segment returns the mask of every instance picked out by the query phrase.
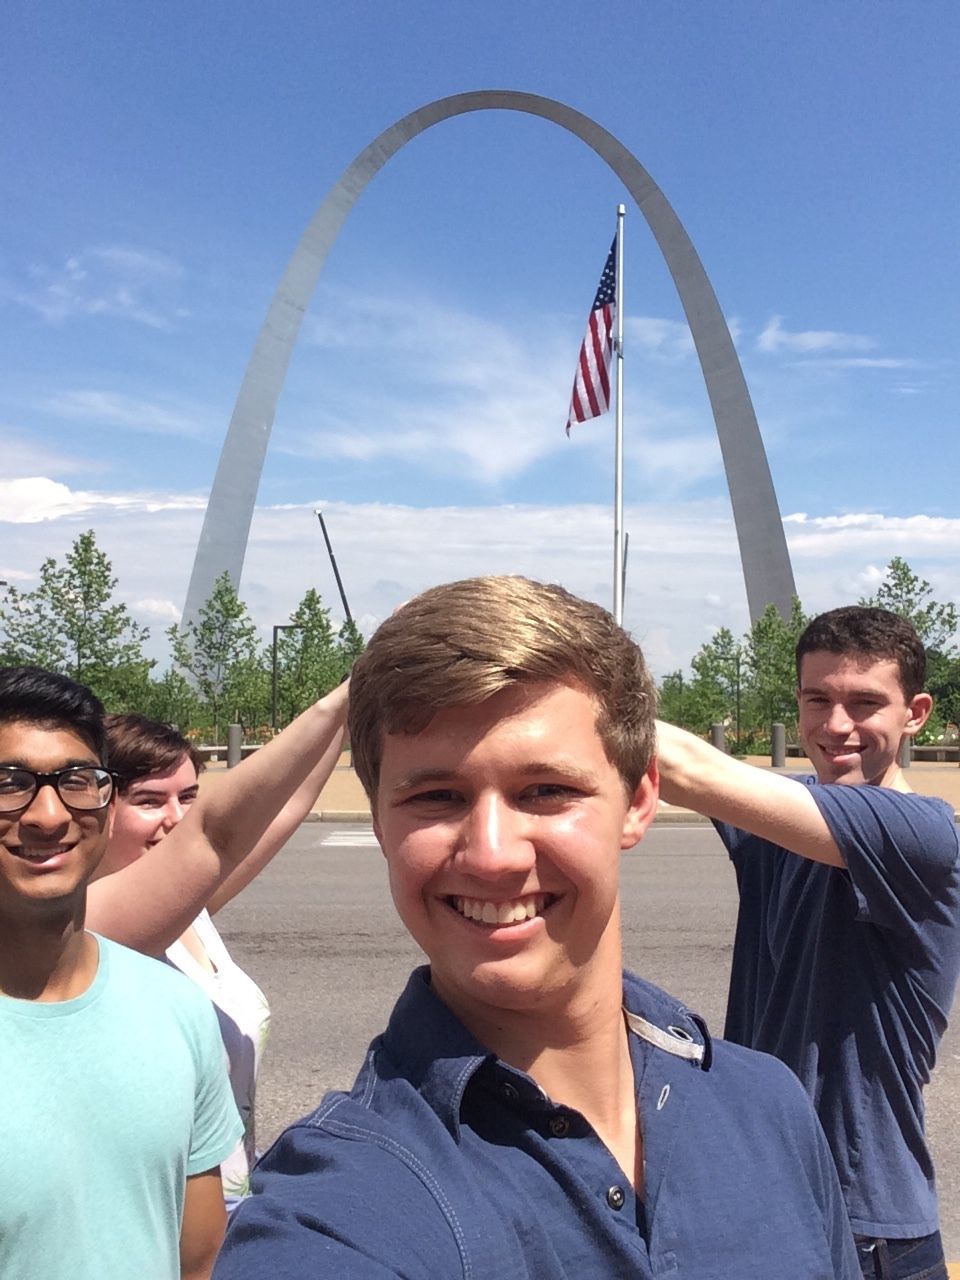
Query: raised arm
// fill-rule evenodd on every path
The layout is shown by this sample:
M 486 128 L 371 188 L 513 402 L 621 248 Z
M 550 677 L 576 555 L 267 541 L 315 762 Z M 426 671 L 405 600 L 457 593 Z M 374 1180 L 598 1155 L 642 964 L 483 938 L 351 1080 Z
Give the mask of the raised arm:
M 343 734 L 335 736 L 314 768 L 294 794 L 273 819 L 262 837 L 253 849 L 214 891 L 206 905 L 211 915 L 216 913 L 246 887 L 285 845 L 311 811 L 334 768 L 341 752 Z
M 316 795 L 334 767 L 342 740 L 349 686 L 343 684 L 306 710 L 277 737 L 221 777 L 215 786 L 204 788 L 184 818 L 168 836 L 132 864 L 91 884 L 88 890 L 86 926 L 144 953 L 159 955 L 185 930 L 216 891 L 258 848 L 287 805 L 293 805 L 285 822 L 291 831 L 292 817 L 311 790 Z M 268 857 L 284 842 L 281 838 Z
M 836 866 L 845 866 L 843 858 L 817 805 L 807 787 L 771 771 L 757 768 L 731 757 L 691 733 L 658 720 L 657 727 L 661 798 L 668 803 L 689 808 L 767 839 L 808 859 Z

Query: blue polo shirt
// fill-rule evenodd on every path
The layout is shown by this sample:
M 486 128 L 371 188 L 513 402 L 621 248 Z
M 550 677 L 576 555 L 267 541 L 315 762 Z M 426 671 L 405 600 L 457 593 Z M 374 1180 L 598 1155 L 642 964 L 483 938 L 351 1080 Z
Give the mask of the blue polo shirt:
M 859 1280 L 860 1273 L 830 1154 L 808 1100 L 791 1072 L 767 1056 L 710 1039 L 699 1020 L 657 988 L 625 974 L 624 999 L 643 1140 L 645 1183 L 642 1201 L 599 1137 L 579 1113 L 550 1100 L 530 1077 L 487 1052 L 430 990 L 428 969 L 415 970 L 382 1035 L 373 1042 L 351 1094 L 329 1093 L 316 1111 L 283 1133 L 253 1174 L 253 1195 L 235 1211 L 214 1275 L 219 1280 L 310 1276 L 352 1280 L 571 1280 L 621 1280 L 625 1277 L 686 1277 L 710 1280 Z
M 938 1230 L 933 1167 L 925 1139 L 922 1090 L 929 1078 L 960 974 L 960 848 L 952 809 L 941 800 L 874 786 L 820 784 L 810 777 L 806 782 L 847 864 L 845 870 L 817 863 L 725 824 L 716 824 L 736 868 L 740 898 L 725 1035 L 730 1039 L 774 1055 L 794 1069 L 814 1103 L 834 1155 L 853 1228 L 860 1235 L 913 1239 Z

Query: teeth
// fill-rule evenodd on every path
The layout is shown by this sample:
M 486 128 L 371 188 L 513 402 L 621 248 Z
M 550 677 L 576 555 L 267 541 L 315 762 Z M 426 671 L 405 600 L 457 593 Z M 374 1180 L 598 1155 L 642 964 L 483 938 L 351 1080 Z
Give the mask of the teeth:
M 452 900 L 456 910 L 467 918 L 487 924 L 497 924 L 501 925 L 521 922 L 541 914 L 545 903 L 545 895 L 540 894 L 498 904 L 488 901 L 462 897 L 456 897 Z

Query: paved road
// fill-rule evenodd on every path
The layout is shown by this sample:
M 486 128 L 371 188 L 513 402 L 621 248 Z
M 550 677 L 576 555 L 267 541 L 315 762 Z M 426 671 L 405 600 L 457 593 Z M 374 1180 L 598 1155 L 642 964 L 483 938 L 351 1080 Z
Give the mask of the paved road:
M 258 980 L 270 1000 L 274 1018 L 259 1091 L 258 1126 L 261 1145 L 266 1145 L 286 1124 L 312 1108 L 326 1090 L 350 1085 L 370 1039 L 381 1030 L 411 968 L 423 958 L 398 921 L 390 901 L 382 860 L 369 827 L 319 823 L 305 825 L 275 863 L 217 918 L 234 957 Z M 736 906 L 734 878 L 723 850 L 711 827 L 653 827 L 639 848 L 625 855 L 622 867 L 626 965 L 677 995 L 706 1017 L 715 1034 L 722 1026 Z M 927 1091 L 928 1128 L 935 1149 L 947 1257 L 960 1259 L 960 1010 L 941 1046 L 939 1066 Z

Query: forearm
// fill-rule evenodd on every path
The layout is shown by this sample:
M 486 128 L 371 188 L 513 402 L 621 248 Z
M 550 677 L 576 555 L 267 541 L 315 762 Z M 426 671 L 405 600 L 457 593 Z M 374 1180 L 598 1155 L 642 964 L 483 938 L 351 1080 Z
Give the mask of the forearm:
M 693 809 L 708 816 L 721 818 L 717 808 L 727 809 L 732 795 L 736 796 L 744 786 L 749 787 L 749 767 L 715 748 L 699 737 L 676 726 L 658 720 L 656 724 L 657 736 L 657 755 L 660 774 L 660 796 L 667 803 Z
M 252 850 L 214 891 L 207 905 L 209 912 L 214 914 L 229 902 L 259 874 L 285 845 L 313 808 L 323 788 L 334 769 L 342 751 L 344 730 L 342 728 L 334 737 L 320 759 L 300 787 L 272 820 L 261 838 Z
M 709 817 L 732 824 L 812 860 L 843 867 L 844 862 L 823 817 L 808 788 L 766 769 L 758 768 L 732 758 L 691 733 L 658 720 L 657 729 L 661 798 L 670 804 L 690 808 Z
M 271 823 L 294 796 L 305 795 L 308 784 L 318 790 L 335 763 L 342 737 L 347 699 L 347 686 L 341 686 L 307 710 L 272 742 L 204 788 L 181 823 L 165 839 L 128 866 L 88 886 L 86 926 L 128 946 L 152 955 L 162 955 L 208 904 L 219 886 L 257 849 Z M 284 836 L 269 855 L 282 845 Z
M 252 853 L 285 806 L 298 796 L 303 800 L 313 791 L 314 799 L 335 764 L 342 738 L 349 688 L 343 684 L 307 709 L 278 736 L 217 780 L 217 785 L 202 793 L 187 818 L 199 825 L 204 837 L 216 854 L 226 875 Z M 187 825 L 187 819 L 167 840 L 171 841 Z

